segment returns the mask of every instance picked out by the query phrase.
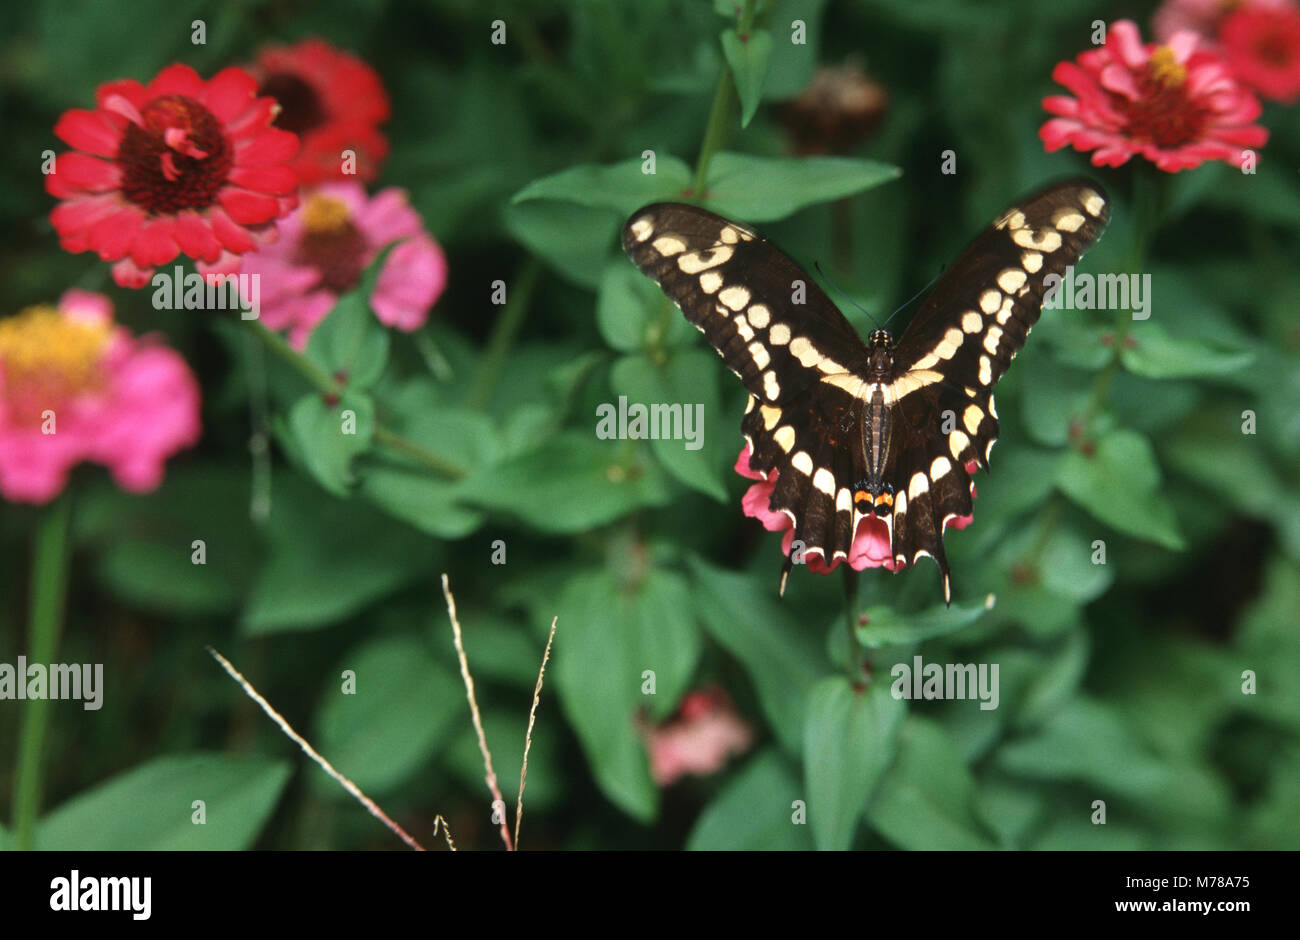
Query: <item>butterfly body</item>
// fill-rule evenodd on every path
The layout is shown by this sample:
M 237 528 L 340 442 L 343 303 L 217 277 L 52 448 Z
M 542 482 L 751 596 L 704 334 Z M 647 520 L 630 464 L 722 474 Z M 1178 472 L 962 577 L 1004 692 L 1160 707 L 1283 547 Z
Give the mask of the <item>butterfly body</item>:
M 749 469 L 772 483 L 769 509 L 787 514 L 796 539 L 831 566 L 849 557 L 863 526 L 883 526 L 889 547 L 887 565 L 896 570 L 932 556 L 940 567 L 946 601 L 952 593 L 942 536 L 949 523 L 972 514 L 971 471 L 986 465 L 999 428 L 992 390 L 1038 319 L 1049 275 L 1060 275 L 1099 237 L 1110 215 L 1103 189 L 1088 180 L 1074 180 L 1043 188 L 1000 216 L 949 267 L 898 340 L 881 328 L 870 333 L 865 343 L 828 298 L 794 261 L 748 228 L 700 208 L 678 203 L 655 203 L 631 215 L 622 240 L 632 262 L 653 279 L 702 333 L 751 394 L 740 428 L 749 446 Z

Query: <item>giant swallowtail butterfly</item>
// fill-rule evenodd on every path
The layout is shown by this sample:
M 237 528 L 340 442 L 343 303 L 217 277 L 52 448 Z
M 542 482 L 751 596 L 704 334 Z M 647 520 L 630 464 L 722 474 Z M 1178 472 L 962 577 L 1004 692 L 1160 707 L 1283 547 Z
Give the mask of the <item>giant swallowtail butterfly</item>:
M 693 205 L 652 203 L 632 214 L 623 231 L 623 245 L 634 264 L 657 283 L 707 339 L 751 393 L 741 428 L 751 447 L 750 468 L 768 478 L 777 473 L 769 507 L 791 517 L 795 539 L 830 563 L 846 558 L 858 527 L 872 515 L 886 524 L 895 569 L 932 556 L 941 570 L 945 600 L 951 602 L 950 572 L 943 545 L 943 532 L 952 519 L 972 514 L 970 464 L 986 469 L 999 428 L 992 391 L 1039 317 L 1049 274 L 1061 275 L 1098 239 L 1109 219 L 1108 199 L 1099 184 L 1080 179 L 1047 186 L 1002 214 L 968 246 L 942 276 L 897 342 L 887 330 L 873 330 L 865 344 L 831 301 L 793 260 L 748 228 Z M 804 304 L 793 303 L 802 281 Z M 784 590 L 789 559 L 780 579 Z

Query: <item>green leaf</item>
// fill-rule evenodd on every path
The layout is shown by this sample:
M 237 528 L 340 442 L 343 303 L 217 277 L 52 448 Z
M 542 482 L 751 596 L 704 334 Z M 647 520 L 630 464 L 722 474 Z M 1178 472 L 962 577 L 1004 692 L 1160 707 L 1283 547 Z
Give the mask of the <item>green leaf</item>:
M 1046 309 L 1039 325 L 1034 327 L 1034 336 L 1052 348 L 1053 358 L 1058 364 L 1091 372 L 1097 371 L 1104 367 L 1115 354 L 1119 340 L 1113 327 L 1092 325 L 1079 322 L 1077 312 L 1067 309 Z
M 907 644 L 953 633 L 978 620 L 994 604 L 995 598 L 990 594 L 982 604 L 956 604 L 950 607 L 936 606 L 920 613 L 908 614 L 901 613 L 886 605 L 869 606 L 863 613 L 867 623 L 855 626 L 855 635 L 863 646 L 870 648 Z
M 687 841 L 687 849 L 697 851 L 775 851 L 804 850 L 812 848 L 807 826 L 794 821 L 794 802 L 803 798 L 804 790 L 796 774 L 792 772 L 777 749 L 767 748 L 750 759 L 700 813 Z
M 1056 466 L 1062 455 L 1058 452 L 1033 447 L 1026 441 L 996 454 L 990 474 L 980 474 L 976 479 L 977 497 L 973 505 L 976 524 L 968 530 L 983 545 L 987 536 L 1000 540 L 1008 520 L 1045 502 L 1053 492 Z
M 262 756 L 195 753 L 168 755 L 153 759 L 69 799 L 37 822 L 36 849 L 55 851 L 105 851 L 249 850 L 278 802 L 291 774 L 289 761 Z M 195 801 L 203 800 L 204 824 L 194 823 Z
M 804 736 L 804 763 L 808 792 L 809 821 L 818 850 L 841 850 L 850 848 L 863 811 L 881 775 L 894 756 L 899 732 L 907 711 L 903 702 L 892 697 L 887 686 L 879 682 L 864 690 L 857 690 L 842 676 L 828 676 L 814 685 L 809 695 Z
M 1279 473 L 1262 453 L 1256 437 L 1240 433 L 1240 418 L 1233 414 L 1216 411 L 1202 414 L 1198 423 L 1182 427 L 1179 432 L 1162 442 L 1162 450 L 1170 467 L 1176 472 L 1194 480 L 1217 500 L 1239 509 L 1242 513 L 1277 527 L 1280 538 L 1287 551 L 1295 557 L 1300 557 L 1300 498 L 1292 487 L 1287 486 Z
M 536 814 L 554 807 L 571 795 L 570 760 L 570 742 L 567 734 L 560 734 L 561 721 L 544 691 L 530 747 L 521 842 L 530 843 L 532 824 L 545 817 Z M 512 702 L 507 708 L 483 707 L 482 718 L 484 735 L 490 747 L 501 793 L 512 821 L 518 794 L 519 777 L 529 713 Z M 480 793 L 484 786 L 484 763 L 476 732 L 471 722 L 463 721 L 456 726 L 454 739 L 439 752 L 439 768 L 445 768 L 459 780 L 466 792 Z M 466 651 L 476 675 L 481 654 Z M 496 831 L 491 831 L 488 838 L 497 841 Z M 536 680 L 536 666 L 534 662 L 532 682 Z
M 1289 559 L 1274 557 L 1265 569 L 1262 591 L 1243 613 L 1234 646 L 1234 655 L 1241 658 L 1242 667 L 1231 675 L 1238 686 L 1234 698 L 1239 709 L 1293 729 L 1300 729 L 1300 684 L 1290 679 L 1300 671 L 1300 641 L 1294 628 L 1296 610 L 1300 610 L 1300 569 Z M 1249 667 L 1256 672 L 1258 686 L 1254 695 L 1241 695 L 1241 670 Z
M 1233 374 L 1249 366 L 1255 359 L 1254 353 L 1246 350 L 1232 350 L 1219 347 L 1200 339 L 1173 336 L 1159 323 L 1147 321 L 1136 323 L 1120 347 L 1120 358 L 1124 367 L 1135 374 L 1154 379 L 1198 378 Z
M 1077 619 L 1081 605 L 1103 594 L 1115 580 L 1115 564 L 1092 564 L 1092 542 L 1100 533 L 1083 534 L 1076 526 L 1089 523 L 1087 519 L 1054 521 L 1044 542 L 1044 521 L 1027 518 L 1023 523 L 1005 533 L 999 541 L 988 549 L 997 572 L 998 609 L 1001 616 L 1021 624 L 1028 631 L 1042 637 L 1053 637 Z
M 795 97 L 810 84 L 818 63 L 818 53 L 822 46 L 822 16 L 826 0 L 775 0 L 770 7 L 767 22 L 777 26 L 776 41 L 764 86 L 764 99 L 778 101 Z M 793 42 L 795 21 L 801 21 L 803 28 L 803 42 Z
M 618 351 L 632 353 L 655 347 L 679 345 L 695 336 L 687 322 L 660 291 L 652 280 L 644 276 L 624 258 L 619 258 L 606 268 L 598 290 L 596 313 L 597 324 L 606 343 Z
M 659 797 L 650 775 L 645 746 L 635 726 L 643 709 L 663 716 L 670 712 L 692 677 L 701 647 L 685 580 L 680 575 L 655 570 L 636 588 L 627 588 L 606 571 L 588 572 L 570 579 L 558 601 L 556 684 L 561 704 L 583 747 L 600 787 L 612 801 L 635 818 L 646 822 L 654 817 Z M 655 696 L 643 694 L 646 670 L 654 672 Z
M 762 28 L 754 31 L 743 40 L 734 28 L 723 31 L 721 39 L 725 57 L 733 77 L 742 109 L 741 128 L 748 126 L 761 100 L 764 82 L 767 72 L 773 44 L 772 35 Z
M 586 164 L 572 167 L 529 183 L 512 198 L 512 204 L 542 199 L 559 201 L 591 208 L 612 209 L 624 219 L 643 206 L 689 189 L 692 182 L 691 169 L 679 158 L 666 153 L 654 157 L 654 173 L 645 172 L 648 163 L 643 159 L 633 159 L 610 165 Z
M 574 284 L 586 289 L 595 290 L 615 243 L 617 233 L 626 216 L 621 212 L 553 200 L 533 200 L 520 204 L 513 204 L 505 208 L 505 225 L 511 236 Z
M 1020 848 L 1044 815 L 1046 800 L 1041 788 L 1016 781 L 998 773 L 981 778 L 974 802 L 975 811 L 981 821 L 998 836 L 1003 848 Z
M 1018 366 L 1018 378 L 1023 384 L 1023 392 L 1019 398 L 1020 411 L 1023 417 L 1023 425 L 1035 442 L 1053 447 L 1062 447 L 1069 441 L 1072 424 L 1078 416 L 1084 414 L 1091 392 L 1090 381 L 1086 375 L 1038 353 L 1022 356 L 1023 364 Z
M 467 641 L 467 654 L 470 658 L 475 676 L 494 680 L 525 688 L 531 693 L 535 685 L 545 643 L 535 640 L 526 615 L 506 616 L 487 609 L 461 607 L 459 616 L 463 624 L 473 624 L 471 636 Z M 440 622 L 438 630 L 446 625 Z
M 961 759 L 951 739 L 935 721 L 913 714 L 908 719 L 899 737 L 897 759 L 881 781 L 867 811 L 868 821 L 880 835 L 902 848 L 926 850 L 982 850 L 996 847 L 984 830 L 974 809 L 975 783 L 969 769 Z
M 1088 665 L 1090 649 L 1089 633 L 1080 626 L 1067 631 L 1058 649 L 1046 665 L 1036 670 L 1019 699 L 1013 721 L 1016 727 L 1022 729 L 1032 728 L 1042 724 L 1061 708 L 1077 693 Z
M 589 433 L 568 432 L 558 435 L 532 453 L 510 459 L 465 481 L 464 497 L 467 502 L 488 509 L 512 514 L 541 531 L 556 533 L 582 532 L 609 523 L 641 507 L 667 505 L 672 495 L 657 464 L 643 460 L 629 465 L 618 460 L 617 442 L 596 441 Z
M 394 245 L 384 248 L 366 268 L 357 287 L 341 295 L 330 312 L 311 334 L 306 350 L 307 357 L 346 383 L 349 388 L 363 390 L 373 387 L 383 373 L 387 360 L 389 348 L 389 333 L 372 311 L 370 303 L 380 273 Z
M 410 636 L 394 636 L 368 642 L 352 650 L 326 678 L 326 687 L 317 709 L 313 743 L 337 769 L 372 796 L 393 790 L 438 752 L 449 732 L 469 716 L 460 677 L 433 657 L 426 644 Z M 315 789 L 343 800 L 351 797 L 332 780 L 317 773 L 311 783 Z M 355 673 L 354 691 L 344 693 L 344 671 Z M 444 653 L 451 659 L 450 643 Z
M 313 629 L 345 618 L 417 577 L 429 578 L 430 546 L 427 538 L 356 500 L 337 501 L 314 487 L 286 477 L 277 477 L 273 487 L 272 513 L 266 529 L 269 548 L 243 614 L 243 630 L 249 634 Z
M 661 370 L 644 356 L 625 356 L 616 363 L 611 374 L 611 386 L 616 393 L 627 398 L 627 406 L 642 405 L 649 409 L 647 431 L 663 434 L 665 423 L 670 436 L 651 440 L 651 448 L 662 465 L 681 482 L 723 503 L 728 499 L 720 474 L 723 464 L 717 434 L 706 433 L 706 428 L 719 428 L 720 408 L 717 389 L 715 357 L 701 350 L 679 350 Z M 649 421 L 657 414 L 667 416 L 655 421 Z M 688 421 L 691 435 L 686 434 Z
M 346 391 L 336 405 L 328 405 L 319 393 L 310 393 L 301 397 L 291 408 L 288 415 L 287 426 L 296 439 L 298 455 L 316 480 L 329 491 L 341 496 L 347 496 L 354 480 L 351 468 L 353 458 L 369 449 L 374 431 L 374 404 L 368 396 Z
M 1172 550 L 1181 550 L 1185 546 L 1172 507 L 1160 491 L 1160 473 L 1154 452 L 1147 438 L 1132 430 L 1118 429 L 1109 432 L 1096 441 L 1094 452 L 1090 457 L 1072 449 L 1058 465 L 1057 486 L 1064 494 L 1101 521 L 1132 536 L 1154 542 Z
M 361 464 L 361 481 L 358 492 L 396 518 L 402 519 L 424 532 L 440 538 L 459 539 L 477 530 L 483 523 L 485 514 L 462 501 L 472 478 L 492 465 L 505 448 L 490 419 L 479 412 L 439 403 L 436 389 L 425 380 L 414 380 L 390 399 L 395 431 L 410 442 L 463 470 L 465 476 L 458 480 L 450 480 L 411 456 L 386 448 L 375 452 Z
M 791 611 L 776 600 L 774 589 L 758 590 L 753 578 L 715 568 L 695 557 L 688 558 L 695 583 L 693 598 L 703 624 L 715 640 L 741 661 L 754 684 L 766 715 L 787 754 L 801 753 L 807 693 L 828 667 L 818 645 Z
M 842 157 L 796 157 L 775 158 L 728 152 L 720 152 L 714 156 L 709 168 L 707 190 L 709 208 L 723 215 L 752 222 L 765 222 L 784 218 L 803 208 L 869 190 L 900 176 L 899 168 L 873 160 Z
M 1093 540 L 1068 525 L 1057 525 L 1042 547 L 1037 566 L 1043 586 L 1060 596 L 1067 598 L 1077 604 L 1087 603 L 1104 593 L 1114 581 L 1114 568 L 1106 564 L 1094 564 L 1092 560 L 1094 552 Z
M 229 466 L 191 463 L 170 466 L 161 487 L 146 498 L 121 491 L 106 480 L 91 481 L 79 495 L 74 521 L 77 543 L 94 562 L 98 583 L 130 605 L 174 617 L 227 615 L 235 611 L 255 577 L 262 554 L 248 509 L 250 498 L 247 462 L 239 460 Z M 196 541 L 202 541 L 203 564 L 195 564 Z
M 1138 802 L 1165 817 L 1178 816 L 1206 819 L 1221 817 L 1229 802 L 1229 794 L 1221 780 L 1197 765 L 1159 758 L 1138 740 L 1124 716 L 1113 705 L 1077 695 L 1059 710 L 1033 735 L 1006 743 L 997 751 L 997 764 L 1001 769 L 1029 779 L 1082 782 L 1099 790 L 1094 798 L 1107 799 L 1119 797 Z

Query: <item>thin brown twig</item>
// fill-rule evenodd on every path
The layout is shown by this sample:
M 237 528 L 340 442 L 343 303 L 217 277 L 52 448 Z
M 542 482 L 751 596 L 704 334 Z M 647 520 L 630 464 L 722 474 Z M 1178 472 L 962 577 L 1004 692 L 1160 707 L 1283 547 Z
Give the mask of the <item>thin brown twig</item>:
M 514 850 L 505 810 L 506 805 L 502 797 L 488 747 L 474 690 L 474 686 L 463 645 L 461 628 L 457 618 L 454 598 L 450 589 L 448 576 L 445 572 L 442 576 L 443 593 L 446 599 L 462 676 L 465 685 L 472 718 L 486 771 L 485 779 L 493 799 L 493 813 L 500 812 L 500 832 L 507 851 Z
M 334 779 L 375 817 L 414 850 L 425 851 L 424 847 L 389 817 L 349 779 L 339 772 L 302 737 L 288 723 L 228 660 L 211 646 L 206 649 L 252 700 L 279 726 L 283 733 L 291 739 L 314 761 Z
M 528 762 L 528 757 L 532 741 L 532 733 L 534 728 L 537 709 L 539 705 L 545 670 L 550 656 L 558 617 L 553 617 L 536 684 L 528 721 L 517 802 L 514 838 L 515 849 L 518 849 Z
M 436 839 L 440 825 L 450 851 L 455 852 L 457 849 L 452 837 L 448 823 L 442 815 L 438 814 L 434 818 L 433 834 Z

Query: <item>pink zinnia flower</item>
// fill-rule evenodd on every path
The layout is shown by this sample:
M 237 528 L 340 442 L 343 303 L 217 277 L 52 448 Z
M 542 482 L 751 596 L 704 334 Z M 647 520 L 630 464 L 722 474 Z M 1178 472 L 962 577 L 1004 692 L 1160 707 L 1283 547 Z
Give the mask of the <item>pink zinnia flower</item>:
M 298 134 L 303 142 L 294 165 L 303 185 L 352 178 L 372 182 L 388 152 L 388 143 L 377 127 L 389 118 L 389 100 L 378 74 L 365 62 L 315 37 L 287 47 L 263 48 L 250 70 L 260 81 L 259 93 L 276 98 L 283 109 L 275 119 L 276 126 Z M 346 173 L 343 154 L 347 149 L 355 153 L 355 171 Z
M 1300 98 L 1300 6 L 1290 3 L 1282 5 L 1263 5 L 1257 3 L 1243 5 L 1228 15 L 1221 24 L 1219 36 L 1225 58 L 1239 80 L 1255 89 L 1265 98 L 1291 104 Z
M 745 515 L 758 519 L 768 531 L 785 532 L 782 544 L 782 553 L 789 557 L 794 538 L 793 519 L 784 511 L 773 511 L 770 506 L 770 499 L 779 475 L 776 469 L 766 476 L 750 468 L 751 447 L 747 442 L 739 453 L 734 470 L 744 477 L 759 481 L 748 489 L 742 499 L 742 509 Z M 858 571 L 871 567 L 884 567 L 894 572 L 905 566 L 893 559 L 888 526 L 883 519 L 874 515 L 864 515 L 859 521 L 847 558 L 850 567 Z M 844 557 L 834 557 L 828 562 L 820 548 L 809 547 L 804 553 L 804 562 L 809 571 L 826 575 L 835 569 Z M 973 521 L 973 515 L 952 518 L 944 528 L 963 529 Z M 966 466 L 967 473 L 973 475 L 977 468 L 973 462 Z M 970 490 L 973 499 L 976 494 L 973 483 Z
M 64 294 L 57 307 L 37 306 L 0 321 L 0 494 L 12 501 L 46 503 L 62 490 L 70 467 L 84 460 L 108 465 L 121 488 L 139 492 L 152 490 L 161 483 L 166 458 L 199 441 L 199 387 L 185 362 L 175 351 L 146 339 L 138 339 L 113 322 L 111 302 L 103 295 L 72 289 Z
M 106 83 L 96 90 L 96 110 L 70 110 L 61 116 L 53 132 L 75 150 L 58 156 L 54 172 L 46 176 L 46 190 L 63 201 L 50 215 L 65 251 L 94 250 L 102 260 L 115 262 L 112 276 L 121 287 L 141 287 L 148 283 L 154 267 L 169 262 L 182 253 L 196 259 L 202 274 L 228 274 L 238 271 L 238 256 L 276 237 L 275 220 L 296 206 L 297 176 L 287 163 L 298 147 L 296 136 L 270 126 L 277 107 L 273 99 L 256 97 L 256 81 L 237 68 L 227 68 L 205 83 L 190 66 L 175 64 L 161 71 L 147 87 L 131 79 Z
M 283 237 L 279 242 L 245 258 L 243 272 L 261 275 L 261 319 L 269 329 L 288 329 L 290 341 L 297 348 L 304 349 L 311 332 L 336 304 L 339 295 L 359 284 L 361 273 L 387 244 L 398 243 L 388 254 L 369 304 L 382 323 L 404 331 L 413 331 L 425 323 L 429 311 L 445 287 L 448 272 L 445 257 L 400 189 L 390 187 L 369 198 L 360 183 L 326 183 L 304 195 L 304 205 L 281 223 Z
M 674 717 L 663 725 L 648 728 L 644 731 L 653 777 L 660 787 L 669 785 L 686 775 L 708 776 L 719 771 L 731 757 L 743 753 L 751 747 L 754 739 L 754 730 L 736 712 L 726 692 L 716 686 L 687 693 Z
M 1081 53 L 1075 62 L 1058 62 L 1051 76 L 1076 96 L 1049 96 L 1043 100 L 1044 109 L 1058 116 L 1046 122 L 1039 131 L 1049 153 L 1070 145 L 1081 151 L 1093 150 L 1091 161 L 1096 166 L 1118 166 L 1138 154 L 1168 173 L 1193 168 L 1208 160 L 1221 160 L 1240 167 L 1246 158 L 1245 149 L 1262 146 L 1268 138 L 1267 129 L 1252 123 L 1262 111 L 1255 95 L 1238 83 L 1220 57 L 1199 48 L 1195 33 L 1177 33 L 1167 45 L 1142 44 L 1137 26 L 1126 19 L 1110 26 L 1104 46 Z

